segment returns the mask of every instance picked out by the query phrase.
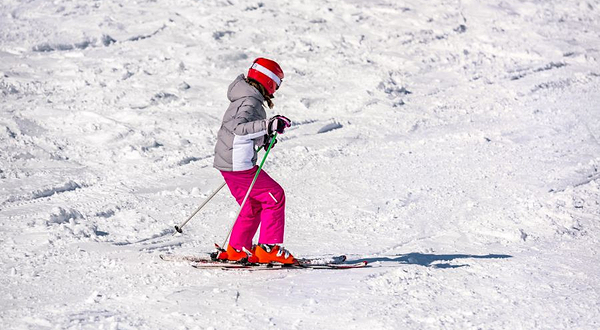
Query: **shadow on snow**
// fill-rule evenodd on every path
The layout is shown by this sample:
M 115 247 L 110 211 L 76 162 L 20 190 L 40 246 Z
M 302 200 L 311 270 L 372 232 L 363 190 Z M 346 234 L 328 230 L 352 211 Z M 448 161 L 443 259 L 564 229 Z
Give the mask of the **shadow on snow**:
M 503 259 L 512 258 L 511 255 L 494 254 L 482 255 L 454 254 L 439 255 L 433 254 L 411 253 L 387 257 L 377 257 L 365 258 L 352 261 L 359 262 L 366 261 L 371 264 L 372 263 L 379 262 L 383 264 L 388 263 L 413 264 L 435 268 L 457 268 L 466 266 L 470 266 L 467 264 L 451 264 L 451 262 L 457 259 Z

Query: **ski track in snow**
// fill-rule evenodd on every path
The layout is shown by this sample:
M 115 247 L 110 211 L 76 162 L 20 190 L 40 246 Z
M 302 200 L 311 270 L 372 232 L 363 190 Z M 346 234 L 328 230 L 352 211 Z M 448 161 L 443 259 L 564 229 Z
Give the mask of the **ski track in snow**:
M 598 261 L 600 229 L 600 3 L 596 1 L 313 1 L 78 1 L 7 0 L 0 3 L 0 304 L 0 329 L 76 328 L 151 329 L 600 329 L 600 267 Z M 173 235 L 173 226 L 185 220 L 223 181 L 212 165 L 213 146 L 226 104 L 226 86 L 259 55 L 279 61 L 287 75 L 270 114 L 284 114 L 294 121 L 268 158 L 265 168 L 287 191 L 286 247 L 300 258 L 347 253 L 350 260 L 368 260 L 373 267 L 346 271 L 286 270 L 265 272 L 198 270 L 185 264 L 159 261 L 159 253 L 196 254 L 212 251 L 214 242 L 222 243 L 237 208 L 225 188 L 184 229 L 184 235 Z

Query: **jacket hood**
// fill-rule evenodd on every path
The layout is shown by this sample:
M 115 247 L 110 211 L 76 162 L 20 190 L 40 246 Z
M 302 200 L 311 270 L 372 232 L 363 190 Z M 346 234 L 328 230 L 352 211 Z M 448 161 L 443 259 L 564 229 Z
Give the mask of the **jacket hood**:
M 232 102 L 245 97 L 252 97 L 260 101 L 260 102 L 264 102 L 264 98 L 260 92 L 255 88 L 247 83 L 243 74 L 240 74 L 229 86 L 227 95 L 228 99 Z

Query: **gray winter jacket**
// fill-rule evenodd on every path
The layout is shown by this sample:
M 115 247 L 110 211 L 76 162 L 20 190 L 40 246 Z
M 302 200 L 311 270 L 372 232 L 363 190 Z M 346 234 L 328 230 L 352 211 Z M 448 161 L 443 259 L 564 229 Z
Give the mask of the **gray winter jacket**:
M 223 117 L 222 124 L 217 136 L 217 142 L 215 146 L 215 157 L 213 166 L 222 171 L 241 171 L 250 169 L 256 165 L 257 155 L 255 146 L 262 145 L 267 129 L 266 111 L 263 107 L 264 98 L 258 90 L 246 82 L 243 74 L 237 77 L 229 86 L 227 96 L 231 102 Z

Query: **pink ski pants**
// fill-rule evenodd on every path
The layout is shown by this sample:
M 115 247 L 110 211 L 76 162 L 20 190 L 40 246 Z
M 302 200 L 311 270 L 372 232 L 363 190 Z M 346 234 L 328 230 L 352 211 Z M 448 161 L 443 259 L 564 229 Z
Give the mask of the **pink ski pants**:
M 260 233 L 258 243 L 263 244 L 274 244 L 283 243 L 285 218 L 285 196 L 284 191 L 280 185 L 275 181 L 262 169 L 232 230 L 229 244 L 238 251 L 244 247 L 250 250 L 252 247 L 252 240 L 260 224 Z M 243 171 L 221 171 L 224 178 L 232 194 L 240 206 L 256 173 L 258 166 L 256 166 L 251 169 Z

